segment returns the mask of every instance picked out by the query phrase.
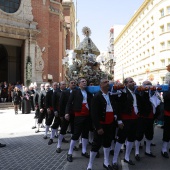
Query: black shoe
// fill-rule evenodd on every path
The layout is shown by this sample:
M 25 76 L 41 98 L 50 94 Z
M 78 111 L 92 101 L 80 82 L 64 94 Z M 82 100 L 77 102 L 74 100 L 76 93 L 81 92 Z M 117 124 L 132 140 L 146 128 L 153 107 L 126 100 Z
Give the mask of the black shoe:
M 138 153 L 136 156 L 135 154 L 135 159 L 138 161 L 140 161 L 140 157 Z
M 79 148 L 82 148 L 82 143 L 80 143 L 79 146 Z
M 55 138 L 58 138 L 58 135 L 55 135 Z
M 36 127 L 37 126 L 33 126 L 32 129 L 35 129 Z
M 81 155 L 87 158 L 91 157 L 90 156 L 87 152 L 83 153 Z
M 128 160 L 124 159 L 124 162 L 128 163 L 130 165 L 135 165 L 135 164 L 132 160 L 126 161 Z
M 63 143 L 69 143 L 69 141 L 64 138 L 62 140 Z
M 67 154 L 67 160 L 68 162 L 72 162 L 73 161 L 72 156 L 72 154 Z
M 169 158 L 169 156 L 167 152 L 163 152 L 161 151 L 162 156 L 165 158 Z
M 142 149 L 144 147 L 140 144 L 139 148 Z
M 37 130 L 36 129 L 35 133 L 39 133 L 41 131 Z
M 79 150 L 75 145 L 73 149 L 74 151 L 78 151 Z
M 112 164 L 112 166 L 113 170 L 118 170 L 119 168 L 117 163 L 116 163 Z
M 43 139 L 47 139 L 47 136 L 44 136 Z
M 114 155 L 114 150 L 110 150 L 110 154 L 113 155 Z
M 156 146 L 156 144 L 155 143 L 151 143 L 151 146 Z
M 57 153 L 61 153 L 61 148 L 57 148 L 56 151 Z
M 51 145 L 53 143 L 53 139 L 50 139 L 48 143 L 48 145 Z
M 100 152 L 98 150 L 96 157 L 97 158 L 101 157 L 100 156 Z
M 0 142 L 0 149 L 2 147 L 6 147 L 6 144 L 1 144 Z
M 150 157 L 154 157 L 153 158 L 157 156 L 151 153 L 153 152 L 147 153 L 146 151 L 145 154 L 146 155 Z
M 93 170 L 90 168 L 86 169 L 89 170 Z
M 110 165 L 106 166 L 103 162 L 103 167 L 108 170 L 113 170 L 111 166 Z
M 120 153 L 123 153 L 123 149 L 120 149 Z

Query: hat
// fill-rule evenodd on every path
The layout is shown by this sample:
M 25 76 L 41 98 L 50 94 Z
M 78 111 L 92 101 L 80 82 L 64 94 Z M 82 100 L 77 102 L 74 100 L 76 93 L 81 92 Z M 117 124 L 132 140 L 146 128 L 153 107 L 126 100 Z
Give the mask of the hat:
M 170 64 L 169 64 L 165 67 L 170 67 Z

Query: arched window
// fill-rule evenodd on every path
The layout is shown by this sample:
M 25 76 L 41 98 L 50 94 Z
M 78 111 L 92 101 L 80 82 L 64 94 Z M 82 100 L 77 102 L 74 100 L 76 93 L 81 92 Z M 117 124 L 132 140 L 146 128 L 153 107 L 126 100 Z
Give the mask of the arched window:
M 0 9 L 4 11 L 5 12 L 9 13 L 13 13 L 17 11 L 19 8 L 21 1 L 22 0 L 0 0 Z

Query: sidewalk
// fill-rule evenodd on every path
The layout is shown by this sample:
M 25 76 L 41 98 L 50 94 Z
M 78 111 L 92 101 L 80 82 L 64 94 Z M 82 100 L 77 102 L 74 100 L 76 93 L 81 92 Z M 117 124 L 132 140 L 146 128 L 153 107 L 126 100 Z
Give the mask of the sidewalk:
M 0 142 L 6 144 L 7 146 L 3 148 L 0 148 L 0 170 L 57 170 L 63 170 L 66 163 L 66 156 L 67 150 L 63 151 L 59 156 L 56 152 L 56 144 L 57 140 L 55 137 L 54 141 L 55 143 L 49 146 L 47 141 L 50 139 L 44 140 L 43 137 L 44 129 L 41 129 L 42 132 L 36 134 L 35 129 L 31 129 L 34 124 L 34 113 L 28 114 L 21 114 L 21 112 L 17 115 L 15 115 L 13 109 L 8 110 L 0 110 Z M 63 144 L 64 149 L 68 148 L 67 144 Z

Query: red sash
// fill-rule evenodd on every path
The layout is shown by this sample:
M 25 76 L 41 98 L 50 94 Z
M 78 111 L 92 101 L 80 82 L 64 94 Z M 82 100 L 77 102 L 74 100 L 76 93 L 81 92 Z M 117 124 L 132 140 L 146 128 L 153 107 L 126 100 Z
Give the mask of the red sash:
M 166 116 L 170 116 L 170 111 L 168 111 L 164 110 L 164 115 Z
M 138 117 L 134 111 L 134 107 L 131 114 L 121 113 L 121 116 L 122 120 L 133 119 L 137 119 Z
M 89 115 L 89 111 L 87 107 L 86 108 L 86 103 L 82 103 L 82 108 L 80 112 L 74 112 L 75 114 L 75 116 L 88 116 Z
M 101 124 L 111 124 L 114 120 L 114 113 L 112 112 L 106 112 L 106 114 L 105 121 L 100 121 Z

